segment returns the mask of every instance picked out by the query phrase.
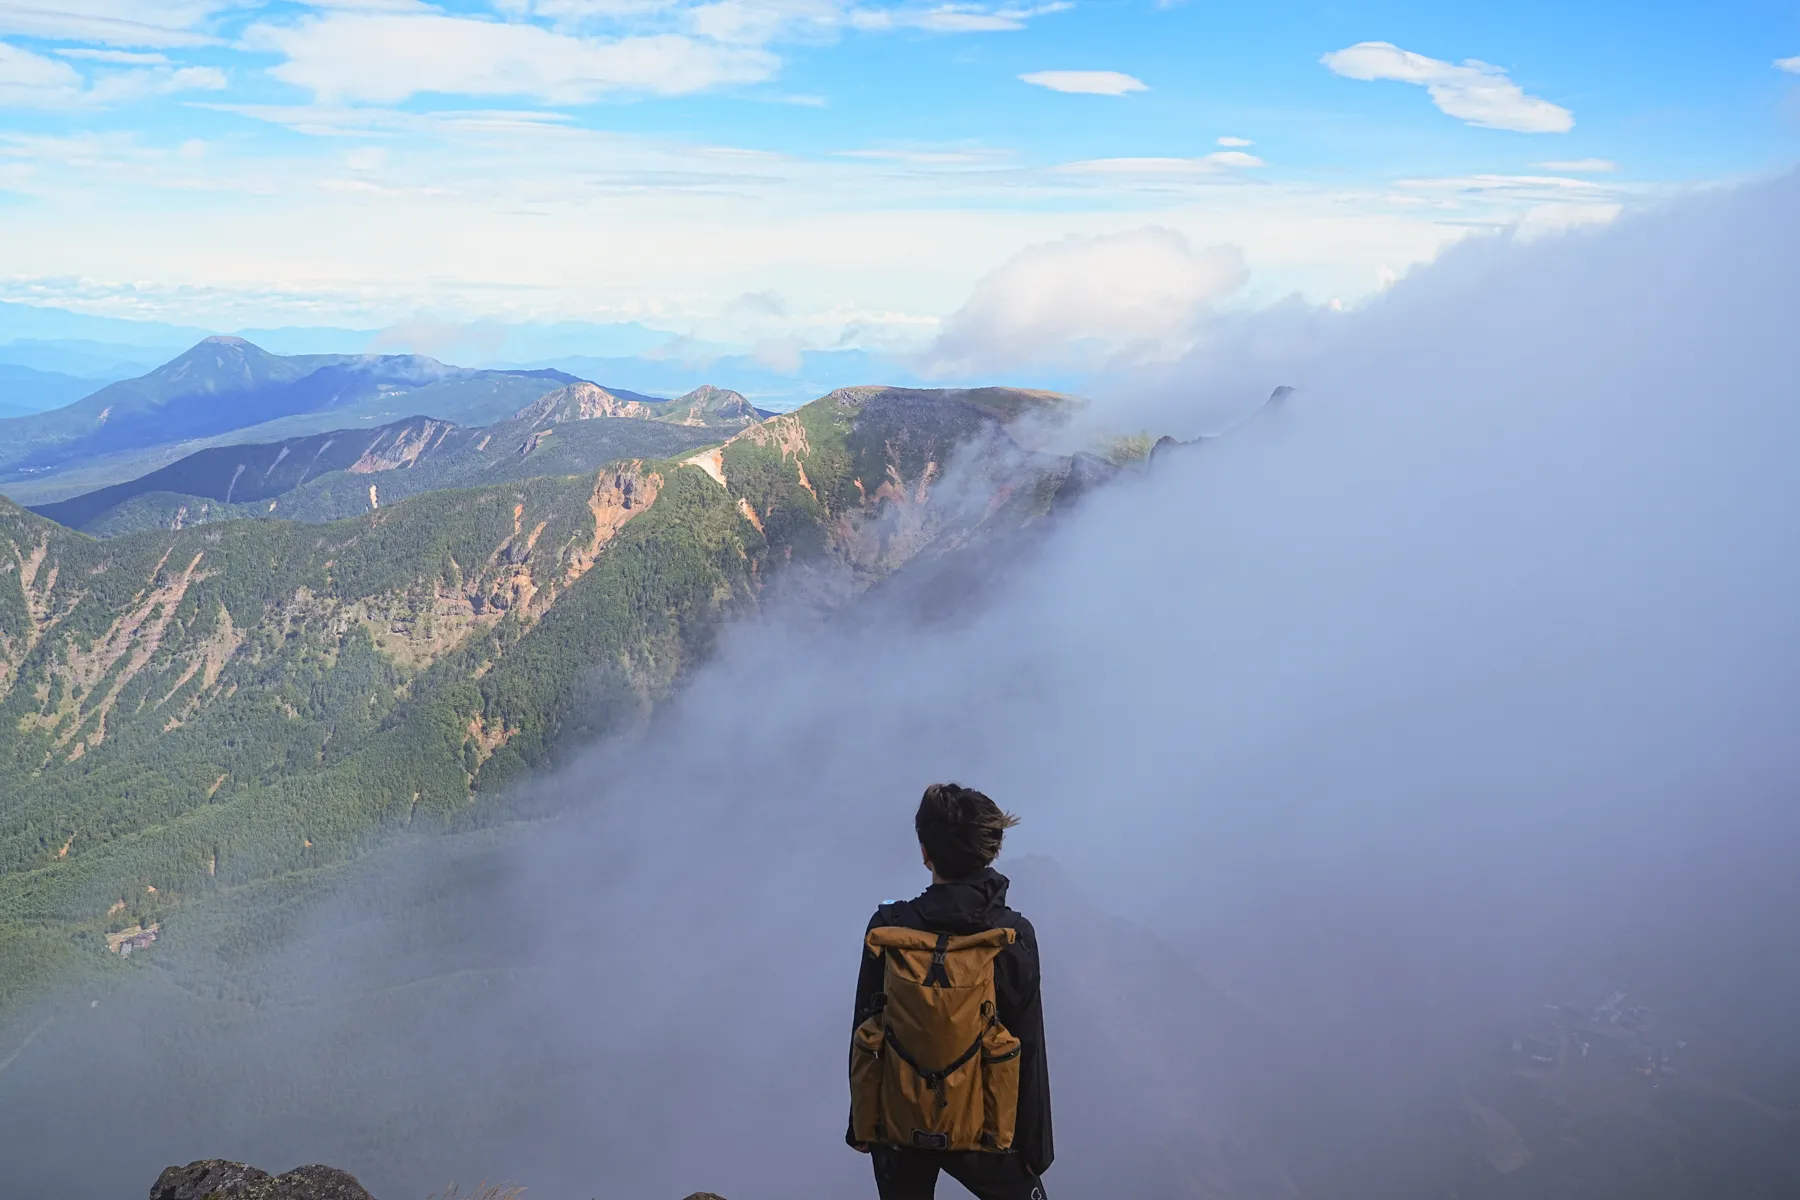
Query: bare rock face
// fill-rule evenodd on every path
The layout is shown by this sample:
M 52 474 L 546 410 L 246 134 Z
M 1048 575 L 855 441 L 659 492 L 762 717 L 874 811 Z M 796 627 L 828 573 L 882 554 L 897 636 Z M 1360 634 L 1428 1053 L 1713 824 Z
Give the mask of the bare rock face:
M 374 1200 L 352 1175 L 338 1169 L 321 1165 L 302 1166 L 275 1178 L 253 1166 L 222 1160 L 201 1160 L 182 1167 L 167 1167 L 150 1191 L 150 1200 Z
M 258 1168 L 225 1160 L 200 1160 L 184 1166 L 167 1167 L 151 1189 L 150 1200 L 375 1200 L 354 1177 L 339 1169 L 321 1165 L 302 1166 L 275 1178 Z M 692 1193 L 686 1200 L 725 1200 L 713 1192 Z
M 172 1166 L 166 1169 L 151 1188 L 150 1200 L 223 1200 L 240 1196 L 247 1187 L 269 1181 L 272 1176 L 254 1167 L 223 1160 L 201 1160 L 182 1167 Z

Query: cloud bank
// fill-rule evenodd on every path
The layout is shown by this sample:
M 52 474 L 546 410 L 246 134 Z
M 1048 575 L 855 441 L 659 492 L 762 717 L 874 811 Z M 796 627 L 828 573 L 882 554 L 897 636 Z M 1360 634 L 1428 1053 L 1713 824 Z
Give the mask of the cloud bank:
M 1205 308 L 1241 287 L 1248 275 L 1241 254 L 1231 246 L 1196 250 L 1176 231 L 1152 227 L 1130 232 L 1089 238 L 1074 237 L 1024 250 L 982 279 L 967 302 L 947 319 L 927 358 L 929 371 L 964 374 L 1037 364 L 1082 362 L 1091 366 L 1117 356 L 1172 357 L 1181 351 Z

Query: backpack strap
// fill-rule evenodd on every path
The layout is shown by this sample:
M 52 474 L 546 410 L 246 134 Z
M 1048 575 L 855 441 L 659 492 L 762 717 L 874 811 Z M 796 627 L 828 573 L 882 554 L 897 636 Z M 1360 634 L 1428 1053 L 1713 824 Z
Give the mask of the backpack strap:
M 949 988 L 951 984 L 946 968 L 946 961 L 951 935 L 947 933 L 939 933 L 937 938 L 931 963 L 923 981 L 924 986 L 929 987 Z
M 944 1083 L 946 1079 L 972 1060 L 980 1051 L 986 1032 L 986 1027 L 970 1046 L 951 1063 L 938 1070 L 928 1070 L 919 1063 L 897 1038 L 891 1026 L 885 1026 L 885 1044 L 932 1089 L 938 1100 L 940 1110 L 947 1105 Z

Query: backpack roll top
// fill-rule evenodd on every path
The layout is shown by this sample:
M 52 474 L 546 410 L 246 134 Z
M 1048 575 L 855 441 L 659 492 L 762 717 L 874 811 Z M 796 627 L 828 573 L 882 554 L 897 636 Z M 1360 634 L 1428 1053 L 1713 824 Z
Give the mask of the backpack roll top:
M 852 1051 L 852 1119 L 860 1141 L 864 1130 L 873 1131 L 868 1141 L 923 1149 L 1004 1151 L 1011 1145 L 1017 1105 L 1018 1041 L 997 1019 L 993 961 L 1017 937 L 1013 929 L 996 929 L 968 935 L 954 935 L 897 927 L 881 927 L 868 932 L 866 944 L 884 963 L 884 1006 L 857 1028 Z

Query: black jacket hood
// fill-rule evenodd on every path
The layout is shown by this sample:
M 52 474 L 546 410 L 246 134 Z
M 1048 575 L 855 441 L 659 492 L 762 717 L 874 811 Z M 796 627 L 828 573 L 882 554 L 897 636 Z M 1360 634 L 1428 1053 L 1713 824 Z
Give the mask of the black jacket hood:
M 912 902 L 915 911 L 932 927 L 951 933 L 974 933 L 995 927 L 997 917 L 1005 908 L 1010 880 L 989 866 L 962 880 L 933 884 Z

